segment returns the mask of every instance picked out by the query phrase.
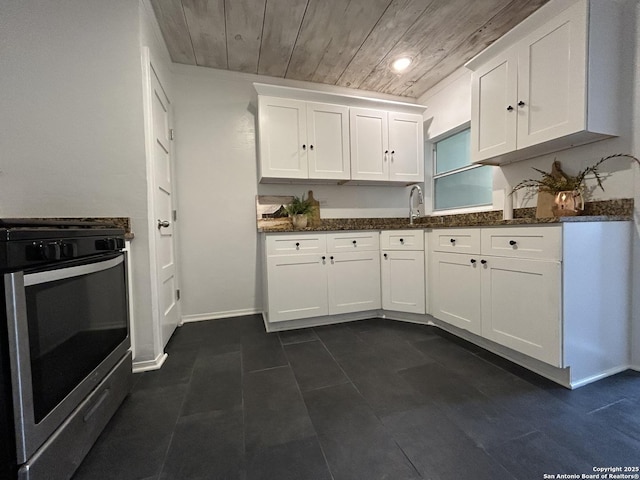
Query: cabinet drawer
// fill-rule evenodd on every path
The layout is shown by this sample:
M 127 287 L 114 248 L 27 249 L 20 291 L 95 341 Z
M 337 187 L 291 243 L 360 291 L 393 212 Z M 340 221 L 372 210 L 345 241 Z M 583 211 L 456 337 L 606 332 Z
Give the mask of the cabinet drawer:
M 454 229 L 434 229 L 431 233 L 430 245 L 432 251 L 449 252 L 475 254 L 480 254 L 480 229 L 468 228 L 459 228 Z
M 266 238 L 266 251 L 268 256 L 279 255 L 288 255 L 318 253 L 326 253 L 326 234 L 288 234 L 286 235 L 268 235 Z
M 380 238 L 380 246 L 382 250 L 424 250 L 424 234 L 422 230 L 415 229 L 417 230 L 400 230 L 382 231 Z
M 562 255 L 562 226 L 551 226 L 549 227 L 499 227 L 482 229 L 482 237 L 481 242 L 483 255 L 501 256 L 536 259 L 560 260 Z
M 379 238 L 380 234 L 377 232 L 346 232 L 342 233 L 327 234 L 327 253 L 335 253 L 349 251 L 375 251 L 379 250 L 380 242 Z

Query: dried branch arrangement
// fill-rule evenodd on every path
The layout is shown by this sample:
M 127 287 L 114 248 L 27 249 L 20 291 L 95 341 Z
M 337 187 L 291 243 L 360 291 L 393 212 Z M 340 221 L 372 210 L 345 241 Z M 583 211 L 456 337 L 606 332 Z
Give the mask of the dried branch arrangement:
M 554 161 L 551 172 L 546 172 L 542 170 L 532 167 L 536 171 L 542 175 L 542 179 L 530 179 L 524 180 L 517 184 L 512 190 L 511 194 L 523 188 L 536 188 L 542 192 L 557 193 L 563 191 L 581 191 L 584 187 L 584 181 L 587 175 L 593 174 L 599 187 L 604 191 L 600 174 L 598 168 L 603 162 L 612 158 L 621 157 L 626 157 L 632 159 L 640 165 L 640 160 L 632 155 L 626 154 L 614 154 L 602 158 L 595 164 L 582 170 L 575 176 L 566 175 L 562 170 L 558 161 Z

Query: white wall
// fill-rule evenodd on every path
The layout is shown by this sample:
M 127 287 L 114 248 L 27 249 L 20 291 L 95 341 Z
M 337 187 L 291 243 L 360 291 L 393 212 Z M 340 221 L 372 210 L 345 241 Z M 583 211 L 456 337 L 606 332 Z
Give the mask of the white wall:
M 627 153 L 640 157 L 640 73 L 637 68 L 640 61 L 640 27 L 637 22 L 640 17 L 640 7 L 635 0 L 615 0 L 622 5 L 624 21 L 623 30 L 625 38 L 623 45 L 624 69 L 620 75 L 611 75 L 611 82 L 618 82 L 623 96 L 619 109 L 623 121 L 620 136 L 613 138 L 496 168 L 494 174 L 494 197 L 493 209 L 501 210 L 503 206 L 503 189 L 513 187 L 523 179 L 540 177 L 531 167 L 548 171 L 554 159 L 560 160 L 565 173 L 573 175 L 607 155 L 615 153 Z M 430 139 L 470 121 L 470 74 L 458 71 L 419 98 L 418 103 L 427 105 L 429 109 L 425 112 L 426 132 L 425 138 Z M 599 169 L 605 179 L 603 183 L 605 191 L 597 189 L 593 178 L 586 180 L 591 200 L 634 198 L 636 207 L 635 220 L 634 256 L 632 292 L 640 292 L 640 169 L 627 159 L 612 159 L 602 165 Z M 632 321 L 633 364 L 640 367 L 640 293 L 633 296 Z M 523 191 L 516 193 L 515 207 L 531 207 L 536 205 L 537 195 L 526 196 Z M 426 187 L 428 194 L 426 200 L 430 201 L 430 186 L 428 180 Z M 425 171 L 431 172 L 431 165 L 428 158 Z
M 176 139 L 180 245 L 179 254 L 183 316 L 187 319 L 235 315 L 262 310 L 261 277 L 256 227 L 255 195 L 300 195 L 311 189 L 321 204 L 322 218 L 355 217 L 384 217 L 408 215 L 408 190 L 404 187 L 313 185 L 257 185 L 257 163 L 255 129 L 257 97 L 252 82 L 271 83 L 345 93 L 355 93 L 347 89 L 181 65 L 174 65 Z M 379 94 L 381 98 L 399 99 Z
M 137 335 L 143 346 L 138 352 L 144 356 L 150 319 L 148 246 L 146 241 L 147 203 L 143 124 L 139 10 L 138 3 L 127 0 L 71 0 L 60 2 L 31 0 L 27 2 L 2 2 L 0 9 L 0 174 L 0 215 L 4 217 L 85 217 L 116 216 L 131 217 L 133 231 L 138 234 L 132 245 L 134 284 L 133 306 L 138 325 Z
M 634 227 L 633 231 L 632 302 L 631 310 L 632 314 L 632 363 L 635 369 L 640 370 L 640 167 L 634 166 Z M 635 60 L 633 64 L 635 68 L 633 94 L 630 98 L 630 102 L 633 107 L 633 121 L 631 127 L 633 134 L 633 151 L 635 156 L 640 158 L 640 74 L 636 68 L 640 63 L 640 3 L 629 2 L 626 12 L 627 21 L 634 22 L 636 37 L 635 42 L 629 42 L 635 49 Z

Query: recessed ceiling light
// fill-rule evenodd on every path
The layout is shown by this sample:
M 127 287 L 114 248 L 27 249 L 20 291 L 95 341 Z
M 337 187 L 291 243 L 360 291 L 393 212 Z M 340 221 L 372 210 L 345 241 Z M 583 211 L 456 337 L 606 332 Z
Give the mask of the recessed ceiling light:
M 392 64 L 392 69 L 398 72 L 404 71 L 407 67 L 411 64 L 412 60 L 410 57 L 403 57 L 396 59 Z

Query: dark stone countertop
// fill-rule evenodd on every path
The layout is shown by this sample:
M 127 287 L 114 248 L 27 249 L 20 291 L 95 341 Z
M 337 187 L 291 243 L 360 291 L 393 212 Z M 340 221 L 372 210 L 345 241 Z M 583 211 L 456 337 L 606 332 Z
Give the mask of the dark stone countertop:
M 294 232 L 361 230 L 421 229 L 434 228 L 509 226 L 516 225 L 558 224 L 569 222 L 633 221 L 633 199 L 622 199 L 593 202 L 587 202 L 583 215 L 541 218 L 535 218 L 536 208 L 526 208 L 514 209 L 514 220 L 502 220 L 502 210 L 452 215 L 429 216 L 417 218 L 412 226 L 407 218 L 360 218 L 322 219 L 320 225 L 303 229 L 294 229 L 290 223 L 280 222 L 272 226 L 262 224 L 258 231 L 263 233 Z

